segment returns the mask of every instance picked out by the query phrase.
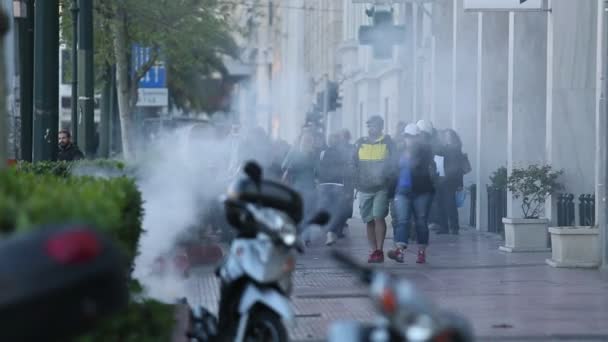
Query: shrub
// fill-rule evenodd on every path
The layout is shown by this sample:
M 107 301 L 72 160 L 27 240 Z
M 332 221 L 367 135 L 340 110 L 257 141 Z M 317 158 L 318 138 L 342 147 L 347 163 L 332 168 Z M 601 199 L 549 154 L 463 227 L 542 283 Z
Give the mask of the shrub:
M 141 222 L 143 213 L 141 196 L 133 180 L 123 177 L 108 179 L 96 179 L 89 177 L 59 177 L 52 174 L 38 174 L 34 173 L 28 173 L 11 171 L 0 173 L 0 232 L 9 233 L 16 231 L 26 231 L 40 224 L 62 223 L 67 221 L 91 223 L 95 225 L 112 237 L 120 244 L 132 263 L 134 259 L 141 230 Z M 53 173 L 58 168 L 48 168 L 49 172 Z
M 47 161 L 31 163 L 20 161 L 13 167 L 18 171 L 28 173 L 32 173 L 42 175 L 52 174 L 57 176 L 66 177 L 73 175 L 79 176 L 88 175 L 92 176 L 101 175 L 113 177 L 124 176 L 128 176 L 135 173 L 135 168 L 131 166 L 127 166 L 124 162 L 116 160 L 99 159 L 97 160 L 81 160 L 72 162 L 62 161 L 55 161 L 51 162 Z
M 128 258 L 129 266 L 132 267 L 142 229 L 142 199 L 133 179 L 125 177 L 106 178 L 82 177 L 70 176 L 72 168 L 76 165 L 63 162 L 55 163 L 20 163 L 15 169 L 0 172 L 0 233 L 5 234 L 28 231 L 42 224 L 73 222 L 84 222 L 94 225 L 111 237 L 121 247 Z M 84 342 L 127 341 L 140 342 L 169 341 L 174 323 L 174 306 L 146 299 L 140 299 L 141 287 L 137 281 L 130 279 L 132 299 L 127 309 L 102 323 L 101 327 L 78 340 Z
M 496 190 L 506 190 L 507 188 L 508 177 L 507 168 L 503 166 L 494 171 L 493 173 L 490 177 L 490 187 Z
M 507 182 L 508 188 L 512 193 L 515 198 L 522 198 L 522 212 L 525 218 L 538 218 L 542 212 L 547 197 L 554 193 L 563 189 L 563 186 L 558 182 L 558 178 L 563 174 L 563 170 L 555 171 L 548 165 L 531 165 L 526 168 L 514 168 Z

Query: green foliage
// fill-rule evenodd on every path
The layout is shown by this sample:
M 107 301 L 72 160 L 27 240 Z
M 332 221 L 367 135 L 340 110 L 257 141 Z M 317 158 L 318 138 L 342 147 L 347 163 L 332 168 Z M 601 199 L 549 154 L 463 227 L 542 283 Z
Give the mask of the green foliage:
M 62 177 L 52 173 L 60 168 L 49 168 L 51 174 L 38 174 L 12 170 L 0 173 L 0 231 L 4 233 L 21 232 L 29 230 L 38 225 L 58 223 L 69 221 L 90 223 L 111 236 L 123 249 L 132 264 L 136 255 L 137 245 L 141 231 L 141 222 L 143 213 L 141 195 L 133 180 L 125 177 L 106 179 L 87 177 Z
M 508 179 L 507 183 L 509 191 L 511 191 L 515 198 L 522 198 L 522 212 L 525 218 L 538 218 L 542 212 L 547 197 L 554 193 L 563 189 L 563 186 L 558 182 L 558 178 L 563 174 L 563 170 L 557 171 L 552 170 L 552 167 L 548 165 L 531 165 L 526 168 L 514 168 Z
M 139 302 L 131 301 L 127 309 L 115 317 L 109 319 L 104 322 L 92 333 L 90 333 L 78 339 L 79 342 L 97 342 L 114 341 L 137 342 L 161 342 L 170 341 L 173 328 L 175 324 L 174 309 L 173 305 L 164 304 L 153 300 L 143 300 Z
M 238 49 L 231 33 L 233 27 L 231 15 L 238 4 L 231 2 L 226 3 L 220 0 L 104 0 L 94 2 L 94 44 L 97 85 L 101 86 L 100 79 L 105 76 L 106 66 L 116 64 L 113 28 L 118 22 L 118 13 L 126 13 L 127 46 L 137 43 L 143 46 L 156 47 L 161 51 L 162 59 L 166 60 L 168 87 L 177 104 L 198 109 L 205 106 L 200 100 L 200 94 L 192 91 L 203 77 L 207 77 L 216 72 L 224 75 L 226 71 L 223 62 L 223 56 L 237 56 Z M 61 30 L 65 42 L 70 46 L 72 39 L 72 14 L 69 8 L 74 0 L 61 0 L 64 11 Z M 139 79 L 148 70 L 136 70 L 132 77 L 130 84 L 136 84 Z
M 493 173 L 490 177 L 490 187 L 497 190 L 506 190 L 507 188 L 507 183 L 508 179 L 507 168 L 503 166 L 499 168 L 495 171 Z
M 71 172 L 80 163 L 47 162 L 43 163 L 20 163 L 14 168 L 0 172 L 0 233 L 5 234 L 27 232 L 39 225 L 70 222 L 85 222 L 93 225 L 112 238 L 123 250 L 132 266 L 136 253 L 138 241 L 142 232 L 141 221 L 143 213 L 141 195 L 132 179 L 123 176 L 111 178 L 97 178 L 86 176 L 71 176 Z M 84 342 L 126 341 L 132 342 L 169 341 L 175 323 L 173 306 L 140 297 L 142 290 L 138 281 L 129 280 L 132 297 L 130 304 L 124 311 L 104 321 L 98 329 L 77 340 Z M 112 161 L 84 161 L 80 166 L 85 165 L 125 170 L 125 164 Z
M 56 161 L 50 162 L 46 161 L 33 163 L 23 161 L 19 161 L 15 167 L 17 171 L 42 175 L 50 174 L 62 177 L 67 177 L 73 175 L 96 175 L 119 176 L 133 175 L 136 171 L 133 166 L 127 166 L 124 162 L 116 160 L 99 159 L 97 160 L 81 160 L 72 162 L 62 161 Z

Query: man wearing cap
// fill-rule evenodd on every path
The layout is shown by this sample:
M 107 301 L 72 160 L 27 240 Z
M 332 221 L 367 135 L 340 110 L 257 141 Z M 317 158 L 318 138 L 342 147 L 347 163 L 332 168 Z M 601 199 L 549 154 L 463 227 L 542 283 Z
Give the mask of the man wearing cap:
M 367 227 L 367 236 L 371 251 L 368 261 L 370 263 L 382 263 L 384 259 L 383 247 L 387 229 L 385 220 L 389 210 L 389 199 L 395 187 L 397 169 L 396 156 L 396 147 L 389 135 L 383 134 L 384 124 L 382 117 L 376 115 L 367 119 L 368 136 L 359 139 L 355 145 L 355 156 L 354 160 L 356 185 L 359 195 L 359 207 L 361 216 Z

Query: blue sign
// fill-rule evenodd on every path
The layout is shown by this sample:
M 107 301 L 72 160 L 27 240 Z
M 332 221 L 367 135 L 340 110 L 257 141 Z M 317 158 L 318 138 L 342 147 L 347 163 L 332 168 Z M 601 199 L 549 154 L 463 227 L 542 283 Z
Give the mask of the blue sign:
M 146 73 L 139 81 L 139 88 L 166 88 L 166 69 L 164 61 L 158 60 Z M 133 70 L 138 70 L 149 61 L 152 53 L 152 48 L 148 47 L 143 47 L 135 43 L 132 50 Z

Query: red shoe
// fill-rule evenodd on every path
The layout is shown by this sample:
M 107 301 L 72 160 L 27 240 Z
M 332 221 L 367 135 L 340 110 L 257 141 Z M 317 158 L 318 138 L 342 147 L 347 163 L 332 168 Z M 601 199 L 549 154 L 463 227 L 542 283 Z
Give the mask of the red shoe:
M 383 251 L 379 250 L 376 250 L 370 254 L 368 261 L 368 263 L 383 263 L 384 261 L 384 255 Z
M 427 263 L 426 262 L 426 258 L 425 251 L 423 250 L 419 250 L 417 256 L 417 258 L 416 263 L 421 264 Z

